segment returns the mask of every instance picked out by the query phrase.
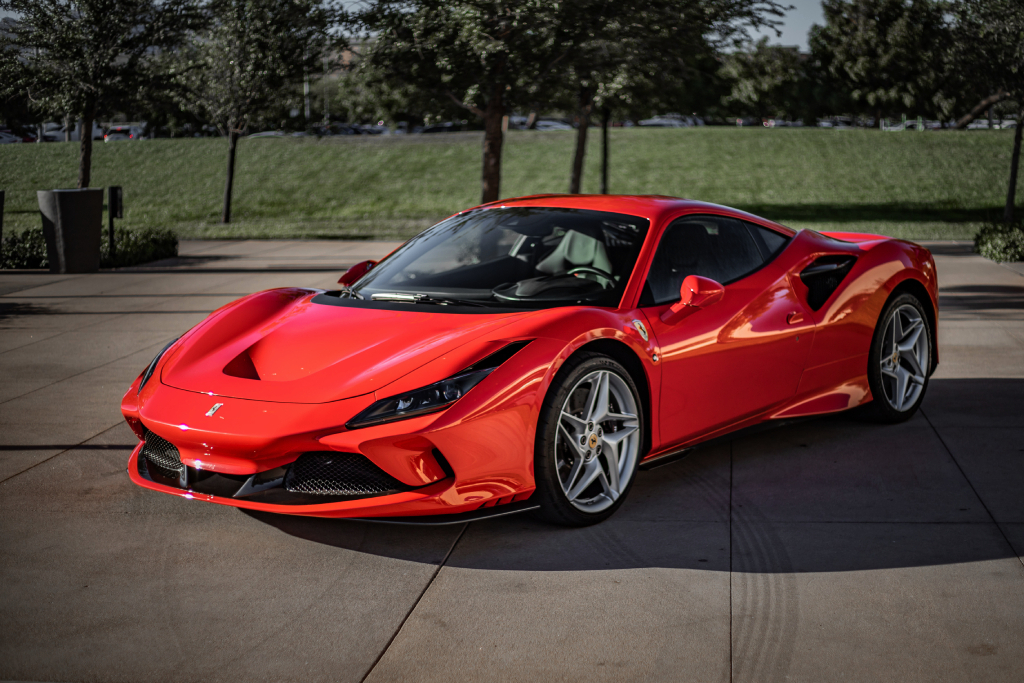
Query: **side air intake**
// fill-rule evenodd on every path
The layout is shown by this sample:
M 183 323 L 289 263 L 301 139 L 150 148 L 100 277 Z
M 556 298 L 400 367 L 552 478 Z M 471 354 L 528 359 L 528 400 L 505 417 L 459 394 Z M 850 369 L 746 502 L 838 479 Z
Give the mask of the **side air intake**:
M 145 433 L 144 445 L 140 455 L 145 458 L 149 467 L 155 469 L 157 474 L 168 479 L 178 479 L 185 467 L 180 458 L 180 453 L 174 445 L 147 429 Z
M 807 301 L 812 310 L 816 311 L 822 308 L 851 270 L 856 260 L 855 256 L 841 255 L 831 255 L 818 258 L 800 273 L 801 280 L 809 289 Z

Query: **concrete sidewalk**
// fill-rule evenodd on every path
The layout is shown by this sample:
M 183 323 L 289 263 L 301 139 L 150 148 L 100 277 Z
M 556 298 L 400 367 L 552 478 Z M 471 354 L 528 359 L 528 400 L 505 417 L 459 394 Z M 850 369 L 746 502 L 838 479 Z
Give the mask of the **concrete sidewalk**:
M 119 396 L 160 347 L 221 305 L 252 291 L 283 285 L 331 287 L 349 264 L 389 253 L 396 242 L 183 242 L 179 259 L 136 269 L 85 275 L 0 274 L 0 680 L 69 681 L 605 680 L 728 681 L 1020 681 L 1024 674 L 1024 274 L 971 255 L 969 243 L 932 243 L 942 283 L 939 366 L 921 412 L 904 425 L 882 427 L 847 416 L 824 418 L 704 449 L 679 463 L 639 474 L 630 498 L 609 522 L 580 531 L 550 527 L 521 516 L 444 528 L 418 529 L 253 513 L 152 493 L 130 484 L 123 467 L 136 440 L 118 414 Z

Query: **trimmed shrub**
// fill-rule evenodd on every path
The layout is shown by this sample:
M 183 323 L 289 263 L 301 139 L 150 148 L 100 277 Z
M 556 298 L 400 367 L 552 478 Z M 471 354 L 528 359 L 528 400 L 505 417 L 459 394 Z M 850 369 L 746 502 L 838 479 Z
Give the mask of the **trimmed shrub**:
M 48 256 L 42 227 L 28 228 L 21 233 L 5 234 L 0 245 L 0 267 L 7 269 L 29 269 L 48 268 Z
M 1012 262 L 1024 260 L 1024 226 L 1020 224 L 991 223 L 982 227 L 975 239 L 975 251 L 984 257 L 997 262 Z
M 106 268 L 134 266 L 163 259 L 176 257 L 178 252 L 178 238 L 170 229 L 145 228 L 141 229 L 115 228 L 116 258 L 110 259 L 107 231 L 102 232 L 100 249 L 101 267 Z M 0 255 L 0 267 L 7 269 L 32 269 L 49 267 L 46 246 L 42 227 L 28 229 L 20 233 L 4 235 Z
M 104 229 L 101 239 L 101 267 L 108 268 L 132 266 L 175 257 L 178 253 L 178 238 L 172 230 L 164 228 L 145 228 L 139 229 L 115 228 L 115 244 L 116 258 L 110 259 L 108 233 Z

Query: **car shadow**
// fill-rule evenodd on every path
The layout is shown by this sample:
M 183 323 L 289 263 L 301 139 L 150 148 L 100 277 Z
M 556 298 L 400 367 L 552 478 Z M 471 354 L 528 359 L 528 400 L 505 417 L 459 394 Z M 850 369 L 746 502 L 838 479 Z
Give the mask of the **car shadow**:
M 451 549 L 445 566 L 482 570 L 541 571 L 574 571 L 658 568 L 765 573 L 836 572 L 952 564 L 1018 557 L 1024 547 L 1015 550 L 993 515 L 1024 518 L 1024 502 L 1017 502 L 1024 475 L 1019 437 L 1024 431 L 1024 418 L 1017 415 L 1024 402 L 1024 379 L 934 379 L 921 412 L 903 425 L 881 425 L 869 421 L 862 410 L 814 419 L 700 448 L 682 461 L 638 474 L 626 503 L 608 521 L 579 529 L 552 526 L 526 513 L 450 527 L 418 527 L 247 512 L 243 513 L 293 536 L 347 550 L 419 562 L 438 562 Z M 977 435 L 971 430 L 1002 433 L 996 440 L 975 448 Z

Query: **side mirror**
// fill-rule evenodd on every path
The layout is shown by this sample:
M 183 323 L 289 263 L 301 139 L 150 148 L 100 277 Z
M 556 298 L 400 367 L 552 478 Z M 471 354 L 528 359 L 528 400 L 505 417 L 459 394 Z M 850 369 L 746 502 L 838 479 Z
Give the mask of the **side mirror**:
M 356 264 L 350 267 L 341 277 L 337 283 L 347 287 L 351 285 L 360 279 L 376 265 L 377 261 L 367 260 Z
M 680 301 L 669 308 L 661 316 L 661 320 L 667 324 L 672 325 L 677 323 L 694 312 L 718 302 L 724 296 L 724 286 L 712 279 L 694 275 L 685 277 L 680 289 Z

